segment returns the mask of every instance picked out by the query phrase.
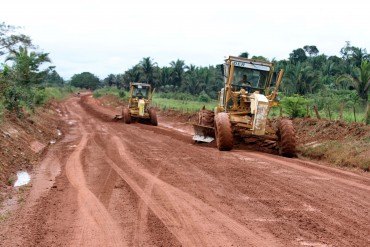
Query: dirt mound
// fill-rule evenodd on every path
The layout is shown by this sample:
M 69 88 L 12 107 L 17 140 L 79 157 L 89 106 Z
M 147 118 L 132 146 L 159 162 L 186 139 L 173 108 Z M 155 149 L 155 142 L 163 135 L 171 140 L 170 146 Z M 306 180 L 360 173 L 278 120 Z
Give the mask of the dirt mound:
M 110 99 L 112 98 L 108 95 L 98 99 L 93 98 L 91 94 L 82 96 L 80 101 L 79 102 L 84 109 L 93 115 L 101 119 L 101 120 L 108 121 L 108 122 L 113 121 L 114 117 L 119 114 L 122 114 L 119 110 L 120 106 L 117 110 L 112 104 L 110 107 L 107 107 L 106 99 Z
M 342 121 L 333 121 L 313 119 L 309 118 L 304 119 L 296 119 L 295 118 L 293 122 L 298 136 L 299 143 L 303 144 L 308 143 L 314 141 L 337 140 L 342 140 L 351 136 L 361 138 L 370 138 L 370 126 L 367 126 L 362 123 L 346 123 Z
M 21 118 L 18 118 L 14 115 L 10 114 L 6 114 L 0 126 L 0 152 L 1 156 L 0 161 L 0 187 L 6 188 L 12 185 L 17 171 L 22 170 L 32 170 L 32 168 L 38 161 L 46 147 L 53 144 L 63 134 L 63 123 L 59 120 L 62 109 L 60 109 L 57 103 L 49 103 L 46 107 L 36 109 L 35 114 Z
M 294 123 L 297 134 L 298 146 L 299 151 L 303 156 L 326 161 L 339 166 L 354 167 L 360 168 L 365 171 L 369 171 L 370 163 L 370 126 L 367 126 L 362 123 L 347 123 L 339 121 L 333 121 L 312 119 L 308 118 L 309 119 L 294 119 Z

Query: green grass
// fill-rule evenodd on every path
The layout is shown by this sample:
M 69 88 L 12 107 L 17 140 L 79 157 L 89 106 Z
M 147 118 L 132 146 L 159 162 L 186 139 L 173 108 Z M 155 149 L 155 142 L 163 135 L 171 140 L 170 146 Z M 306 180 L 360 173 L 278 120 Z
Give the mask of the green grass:
M 356 106 L 356 120 L 354 115 L 353 108 L 344 108 L 343 113 L 343 121 L 351 123 L 352 122 L 364 122 L 365 120 L 366 110 L 366 106 L 365 106 L 360 105 Z M 339 114 L 340 116 L 340 114 L 339 110 L 335 109 L 331 109 L 330 111 L 330 115 L 329 116 L 329 111 L 326 109 L 321 109 L 323 110 L 319 110 L 319 114 L 322 119 L 340 120 Z M 275 108 L 271 108 L 269 115 L 271 117 L 276 117 L 280 116 L 280 108 L 278 107 L 273 107 Z M 310 106 L 309 113 L 310 117 L 312 118 L 316 118 L 316 116 L 312 106 Z M 283 117 L 288 117 L 283 108 L 282 110 L 283 112 Z
M 115 87 L 103 87 L 105 88 L 101 88 L 94 91 L 93 96 L 94 98 L 98 98 L 103 96 L 106 95 L 113 95 L 119 98 L 124 99 L 129 93 L 120 89 L 119 89 Z
M 330 163 L 338 166 L 349 167 L 356 167 L 361 169 L 365 171 L 369 171 L 370 163 L 370 158 L 366 154 L 370 147 L 370 143 L 365 140 L 358 140 L 358 138 L 351 137 L 340 141 L 332 140 L 326 141 L 318 145 L 310 146 L 301 146 L 298 148 L 302 155 L 307 157 L 319 159 L 323 159 L 330 162 Z
M 73 87 L 46 87 L 44 90 L 46 97 L 46 101 L 48 101 L 52 99 L 57 100 L 61 100 L 65 99 L 68 95 L 77 91 L 78 91 L 78 89 Z
M 152 104 L 155 106 L 160 108 L 164 110 L 169 109 L 177 110 L 182 112 L 193 113 L 198 112 L 205 105 L 206 109 L 213 110 L 217 104 L 217 101 L 206 102 L 202 102 L 193 100 L 180 100 L 164 98 L 161 98 L 157 96 L 155 96 L 154 95 Z

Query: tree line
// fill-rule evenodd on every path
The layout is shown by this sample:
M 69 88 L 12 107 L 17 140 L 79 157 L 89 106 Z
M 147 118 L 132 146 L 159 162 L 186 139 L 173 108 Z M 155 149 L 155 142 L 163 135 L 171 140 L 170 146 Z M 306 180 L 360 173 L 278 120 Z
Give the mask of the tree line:
M 304 95 L 308 95 L 326 92 L 337 92 L 343 95 L 343 91 L 353 91 L 360 101 L 361 100 L 367 103 L 370 85 L 370 56 L 364 48 L 353 46 L 350 42 L 346 42 L 344 46 L 339 52 L 339 56 L 329 56 L 319 53 L 319 49 L 314 45 L 307 45 L 301 48 L 294 49 L 289 55 L 289 59 L 279 60 L 270 60 L 265 57 L 258 55 L 252 56 L 247 52 L 243 52 L 238 56 L 260 60 L 274 62 L 277 69 L 284 69 L 285 73 L 281 90 L 284 95 L 290 96 L 295 94 Z M 110 74 L 104 79 L 100 81 L 95 76 L 95 87 L 108 86 L 116 86 L 119 88 L 127 88 L 130 82 L 144 82 L 152 84 L 159 92 L 165 92 L 188 93 L 194 95 L 205 93 L 214 98 L 216 97 L 217 93 L 222 86 L 223 82 L 219 66 L 208 66 L 204 67 L 191 64 L 186 64 L 184 60 L 178 59 L 170 62 L 169 66 L 160 67 L 151 57 L 144 57 L 140 62 L 121 74 Z M 73 84 L 78 85 L 75 80 L 75 75 L 71 81 Z M 94 75 L 89 74 L 90 77 Z
M 54 66 L 44 66 L 51 62 L 48 53 L 40 52 L 32 42 L 31 38 L 19 32 L 19 28 L 0 22 L 0 57 L 3 61 L 0 66 L 0 94 L 2 98 L 18 100 L 21 95 L 26 95 L 24 91 L 30 92 L 36 88 L 40 88 L 50 85 L 72 85 L 77 87 L 94 89 L 106 86 L 116 86 L 127 90 L 130 82 L 136 81 L 150 83 L 160 92 L 171 93 L 184 93 L 194 95 L 207 95 L 215 99 L 223 83 L 220 67 L 216 65 L 206 66 L 197 66 L 193 64 L 186 64 L 184 60 L 178 59 L 172 61 L 166 66 L 159 66 L 152 57 L 145 57 L 134 66 L 120 74 L 109 74 L 105 79 L 100 79 L 91 72 L 84 72 L 73 76 L 69 81 L 65 81 L 56 71 Z M 337 93 L 342 95 L 347 92 L 351 95 L 355 95 L 360 101 L 367 102 L 370 85 L 370 56 L 365 48 L 353 46 L 349 41 L 339 51 L 339 56 L 328 56 L 320 52 L 316 45 L 308 45 L 293 50 L 287 59 L 280 60 L 270 59 L 260 55 L 250 56 L 249 52 L 243 52 L 238 56 L 255 59 L 274 62 L 277 69 L 285 69 L 285 74 L 281 90 L 282 94 L 290 96 L 295 94 L 304 95 Z M 30 102 L 34 96 L 29 93 L 29 99 L 23 100 Z

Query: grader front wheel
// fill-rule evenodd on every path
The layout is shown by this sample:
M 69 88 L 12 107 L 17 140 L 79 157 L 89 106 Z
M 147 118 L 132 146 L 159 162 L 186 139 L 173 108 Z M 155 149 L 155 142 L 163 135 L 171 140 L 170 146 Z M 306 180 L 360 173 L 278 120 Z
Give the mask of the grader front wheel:
M 296 141 L 295 130 L 292 121 L 288 119 L 282 119 L 278 124 L 278 132 L 277 130 L 278 142 L 279 154 L 286 157 L 296 157 Z
M 130 124 L 131 122 L 131 116 L 129 108 L 125 107 L 124 109 L 123 107 L 122 113 L 123 119 L 125 124 Z
M 153 126 L 157 126 L 158 124 L 157 116 L 156 111 L 154 108 L 150 108 L 149 110 L 150 122 Z
M 215 122 L 216 140 L 217 146 L 220 151 L 228 151 L 232 149 L 233 147 L 233 136 L 231 124 L 227 113 L 221 112 L 223 113 L 218 113 L 215 117 Z

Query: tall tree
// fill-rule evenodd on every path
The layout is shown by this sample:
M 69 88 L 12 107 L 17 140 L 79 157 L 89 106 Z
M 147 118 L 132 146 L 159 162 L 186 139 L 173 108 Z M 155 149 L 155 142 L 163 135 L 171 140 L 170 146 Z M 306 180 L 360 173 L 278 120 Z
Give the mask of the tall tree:
M 304 51 L 308 53 L 307 54 L 311 57 L 311 56 L 315 56 L 318 55 L 319 51 L 317 47 L 313 45 L 307 45 L 303 47 Z
M 109 74 L 103 81 L 105 85 L 110 86 L 110 87 L 114 85 L 117 86 L 117 77 L 113 74 Z
M 293 50 L 292 53 L 289 54 L 289 59 L 292 63 L 296 64 L 300 62 L 304 62 L 307 58 L 305 51 L 301 48 L 300 48 Z
M 154 86 L 156 86 L 155 83 L 155 78 L 157 70 L 157 63 L 153 61 L 150 57 L 144 57 L 139 64 L 140 64 L 140 68 L 142 72 L 142 81 L 150 84 Z
M 82 73 L 73 75 L 71 79 L 71 85 L 76 87 L 94 90 L 97 88 L 98 88 L 100 81 L 98 77 L 93 74 L 89 72 L 84 72 Z
M 0 56 L 7 54 L 11 52 L 16 52 L 19 48 L 19 46 L 28 47 L 33 47 L 30 37 L 23 34 L 17 33 L 17 29 L 19 29 L 20 28 L 10 25 L 8 25 L 3 22 L 1 23 L 0 24 Z
M 171 77 L 172 79 L 172 83 L 174 87 L 180 87 L 183 81 L 183 77 L 185 69 L 186 68 L 185 63 L 183 60 L 177 59 L 176 61 L 172 61 L 170 64 L 172 69 L 172 73 Z
M 354 69 L 354 73 L 351 75 L 346 75 L 340 76 L 337 80 L 338 83 L 341 83 L 343 81 L 349 81 L 353 86 L 356 90 L 359 97 L 365 101 L 367 104 L 368 100 L 368 96 L 370 87 L 370 62 L 365 60 L 363 60 L 360 67 Z
M 45 84 L 47 84 L 61 86 L 64 84 L 64 79 L 54 70 L 53 70 L 47 74 L 45 78 Z
M 55 67 L 50 66 L 45 69 L 40 71 L 40 66 L 45 63 L 50 63 L 51 61 L 47 53 L 41 53 L 33 51 L 29 52 L 27 48 L 20 46 L 18 51 L 12 51 L 5 60 L 13 62 L 13 64 L 10 75 L 13 80 L 22 85 L 28 85 L 41 83 L 44 79 L 49 71 Z
M 243 53 L 239 54 L 239 57 L 246 58 L 250 57 L 249 56 L 249 53 L 247 52 L 241 52 Z

